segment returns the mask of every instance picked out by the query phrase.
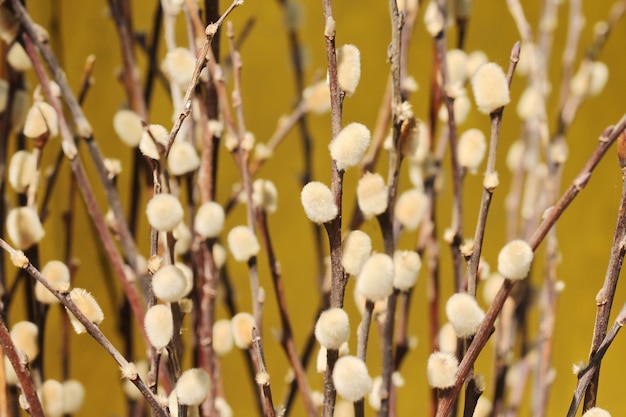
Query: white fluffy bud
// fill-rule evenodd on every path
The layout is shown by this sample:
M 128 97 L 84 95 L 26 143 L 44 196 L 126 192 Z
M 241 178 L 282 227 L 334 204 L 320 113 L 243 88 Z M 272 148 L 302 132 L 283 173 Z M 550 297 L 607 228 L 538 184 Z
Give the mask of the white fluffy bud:
M 193 368 L 184 372 L 177 381 L 175 390 L 177 399 L 179 404 L 190 406 L 196 406 L 200 405 L 208 393 L 210 385 L 210 379 L 207 372 L 198 368 Z
M 52 137 L 57 136 L 58 134 L 58 117 L 55 109 L 48 103 L 41 101 L 37 101 L 31 107 L 27 114 L 23 131 L 24 135 L 30 138 L 37 138 L 47 133 Z
M 337 63 L 337 75 L 339 87 L 343 90 L 348 97 L 353 95 L 358 85 L 361 76 L 360 57 L 360 51 L 355 45 L 347 44 L 336 49 Z
M 457 157 L 460 166 L 466 169 L 471 173 L 475 173 L 482 162 L 484 158 L 487 148 L 485 136 L 479 129 L 469 129 L 462 134 L 459 140 L 457 150 Z
M 200 206 L 196 214 L 194 221 L 194 231 L 203 238 L 215 238 L 220 234 L 224 227 L 225 215 L 223 208 L 219 203 L 209 201 Z
M 235 226 L 229 233 L 227 238 L 230 251 L 235 259 L 238 261 L 247 262 L 252 257 L 257 255 L 260 250 L 260 246 L 256 237 L 250 228 L 246 226 Z
M 472 84 L 475 100 L 479 110 L 484 114 L 488 114 L 509 103 L 510 102 L 509 89 L 505 73 L 500 66 L 494 63 L 490 62 L 479 67 L 472 78 Z
M 157 160 L 160 158 L 159 151 L 156 144 L 157 143 L 164 147 L 167 146 L 169 139 L 169 133 L 166 128 L 161 125 L 155 124 L 150 124 L 143 132 L 139 144 L 139 148 L 142 154 L 152 159 Z
M 422 220 L 428 206 L 428 200 L 426 195 L 421 190 L 415 189 L 410 189 L 401 194 L 396 203 L 394 210 L 395 217 L 402 226 L 409 231 L 414 230 L 418 227 Z
M 417 252 L 413 251 L 396 251 L 394 254 L 394 271 L 393 286 L 402 291 L 407 291 L 414 286 L 417 280 L 419 272 L 421 268 L 421 259 Z
M 505 245 L 501 250 L 498 257 L 498 272 L 504 277 L 511 280 L 520 280 L 525 278 L 529 273 L 533 258 L 533 250 L 527 242 L 523 240 L 514 240 Z
M 354 230 L 349 233 L 344 240 L 341 263 L 346 273 L 356 276 L 360 273 L 363 265 L 369 257 L 372 249 L 372 244 L 369 235 L 359 230 Z
M 427 365 L 427 376 L 428 382 L 431 387 L 441 389 L 450 387 L 454 385 L 456 380 L 456 372 L 458 368 L 458 360 L 452 353 L 434 352 L 429 357 Z
M 10 332 L 10 336 L 13 343 L 18 351 L 22 351 L 26 356 L 30 362 L 36 359 L 39 353 L 39 349 L 37 341 L 39 331 L 37 326 L 34 323 L 26 321 L 21 321 L 14 324 Z
M 365 125 L 358 123 L 350 123 L 341 130 L 337 136 L 329 145 L 331 157 L 336 162 L 337 170 L 344 170 L 359 164 L 370 143 L 371 135 L 369 130 Z
M 366 172 L 359 181 L 357 187 L 357 201 L 360 209 L 365 217 L 368 218 L 381 214 L 387 209 L 388 201 L 387 187 L 383 178 L 379 174 Z
M 102 310 L 93 296 L 83 288 L 74 288 L 69 294 L 71 300 L 86 317 L 88 320 L 97 325 L 103 321 L 104 315 Z M 72 313 L 68 311 L 68 315 L 72 325 L 77 334 L 84 333 L 86 330 L 84 326 Z
M 36 160 L 33 154 L 24 150 L 19 150 L 12 155 L 9 165 L 8 180 L 15 191 L 19 193 L 24 193 L 33 180 L 34 178 L 34 173 L 36 169 Z
M 171 174 L 177 176 L 185 175 L 194 171 L 200 166 L 200 159 L 195 149 L 191 143 L 183 140 L 175 140 L 173 143 L 167 158 L 168 169 Z
M 163 65 L 164 69 L 175 82 L 181 86 L 185 87 L 190 83 L 193 73 L 195 65 L 195 56 L 186 48 L 179 47 L 171 50 L 167 53 Z
M 214 352 L 219 356 L 223 356 L 228 353 L 232 350 L 234 344 L 233 335 L 231 327 L 231 321 L 224 319 L 216 321 L 213 325 L 213 338 L 212 343 Z
M 446 304 L 446 314 L 458 337 L 462 338 L 466 338 L 474 335 L 485 315 L 483 311 L 478 305 L 475 298 L 468 294 L 464 293 L 456 293 L 449 298 Z
M 582 417 L 611 417 L 611 414 L 607 411 L 601 408 L 597 407 L 594 407 L 589 409 L 584 413 Z
M 233 339 L 236 346 L 241 349 L 246 349 L 252 344 L 252 330 L 256 325 L 255 319 L 250 313 L 241 312 L 232 317 L 231 322 L 230 320 Z
M 174 327 L 171 309 L 165 305 L 154 305 L 145 313 L 144 325 L 146 332 L 146 334 L 150 342 L 157 350 L 162 349 L 168 345 L 173 336 Z
M 360 400 L 371 391 L 372 381 L 367 369 L 365 362 L 357 357 L 353 356 L 345 356 L 338 359 L 333 370 L 332 379 L 338 394 L 342 396 L 346 400 L 354 402 Z
M 139 145 L 143 134 L 143 128 L 140 117 L 133 111 L 126 109 L 121 109 L 116 112 L 113 119 L 113 126 L 116 133 L 123 143 L 130 147 L 135 147 Z
M 19 249 L 27 249 L 40 241 L 44 236 L 45 232 L 35 209 L 31 207 L 18 207 L 10 210 L 6 219 L 6 229 L 9 237 L 15 246 Z
M 67 266 L 63 262 L 54 260 L 49 262 L 42 268 L 41 273 L 52 286 L 56 290 L 60 292 L 67 292 L 70 287 L 70 272 Z M 55 304 L 60 302 L 41 282 L 37 281 L 35 285 L 35 295 L 38 301 L 47 304 Z
M 380 253 L 376 253 L 371 256 L 364 264 L 360 273 L 359 273 L 356 285 L 356 290 L 367 299 L 374 302 L 386 299 L 393 291 L 394 265 L 393 259 L 388 255 Z
M 185 294 L 187 286 L 187 281 L 182 270 L 174 265 L 166 265 L 158 269 L 154 274 L 152 278 L 152 289 L 156 297 L 166 302 L 175 302 L 181 299 Z
M 301 200 L 305 213 L 310 220 L 319 224 L 328 222 L 334 219 L 338 213 L 338 209 L 335 203 L 331 190 L 324 184 L 320 182 L 314 181 L 315 182 L 310 182 L 303 187 L 301 194 Z
M 253 182 L 253 188 L 252 199 L 255 206 L 263 209 L 267 213 L 274 213 L 277 209 L 278 192 L 273 182 L 269 180 L 258 179 Z
M 348 340 L 350 332 L 349 318 L 346 312 L 340 308 L 331 308 L 322 312 L 315 325 L 315 336 L 318 342 L 327 349 L 339 349 L 340 346 Z
M 160 232 L 173 231 L 181 221 L 184 213 L 180 201 L 174 196 L 170 194 L 157 194 L 151 198 L 146 207 L 146 212 L 150 225 Z
M 304 89 L 303 94 L 304 106 L 306 110 L 316 114 L 323 114 L 329 112 L 331 107 L 330 100 L 330 90 L 328 85 L 324 81 L 320 81 Z

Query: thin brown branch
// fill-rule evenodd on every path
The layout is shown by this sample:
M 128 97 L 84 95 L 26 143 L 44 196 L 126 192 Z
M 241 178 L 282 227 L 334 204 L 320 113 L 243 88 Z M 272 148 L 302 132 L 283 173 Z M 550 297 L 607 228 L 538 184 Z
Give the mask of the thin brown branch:
M 589 181 L 591 174 L 610 146 L 626 128 L 626 113 L 615 126 L 606 130 L 600 138 L 598 146 L 568 189 L 557 203 L 550 211 L 529 242 L 534 252 L 543 240 L 548 232 L 573 200 Z M 452 406 L 475 361 L 485 345 L 491 334 L 494 323 L 505 302 L 515 285 L 515 281 L 505 280 L 488 310 L 475 336 L 459 366 L 455 385 L 451 389 L 453 394 L 441 399 L 437 408 L 436 417 L 446 417 Z

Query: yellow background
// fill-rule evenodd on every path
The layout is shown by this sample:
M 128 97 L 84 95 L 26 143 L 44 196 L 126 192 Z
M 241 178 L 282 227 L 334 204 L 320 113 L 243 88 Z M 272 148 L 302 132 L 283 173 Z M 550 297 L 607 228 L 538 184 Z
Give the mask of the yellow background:
M 598 168 L 590 183 L 564 216 L 558 227 L 563 261 L 558 273 L 567 286 L 559 302 L 553 360 L 556 378 L 551 395 L 549 415 L 565 415 L 576 381 L 571 372 L 571 364 L 587 358 L 595 313 L 595 295 L 603 282 L 620 195 L 620 172 L 613 150 Z M 52 44 L 63 63 L 71 85 L 77 90 L 86 55 L 96 54 L 95 81 L 84 107 L 105 156 L 119 158 L 128 167 L 130 152 L 113 133 L 112 117 L 124 100 L 124 92 L 114 76 L 121 63 L 116 31 L 106 12 L 106 2 L 84 1 L 32 1 L 27 4 L 36 21 L 50 30 L 53 22 L 59 23 L 59 32 L 52 31 Z M 247 128 L 254 133 L 258 141 L 267 141 L 280 117 L 291 109 L 296 94 L 279 2 L 249 0 L 231 15 L 237 31 L 248 18 L 255 18 L 255 26 L 241 50 L 243 62 L 243 102 Z M 317 303 L 310 226 L 299 203 L 301 162 L 299 136 L 293 132 L 259 176 L 273 180 L 279 188 L 279 211 L 270 217 L 270 227 L 282 267 L 291 315 L 299 348 L 309 329 Z M 373 129 L 388 70 L 386 54 L 390 33 L 387 1 L 334 1 L 338 45 L 351 42 L 361 49 L 362 78 L 355 95 L 344 102 L 344 123 L 358 121 Z M 563 176 L 566 187 L 594 148 L 603 129 L 624 115 L 626 22 L 621 22 L 599 58 L 610 66 L 609 84 L 603 93 L 583 104 L 568 137 L 570 155 Z M 87 386 L 86 405 L 78 415 L 111 416 L 125 414 L 119 374 L 112 360 L 87 336 L 71 336 L 72 375 Z M 425 415 L 430 399 L 424 369 L 428 351 L 425 294 L 427 284 L 423 273 L 416 288 L 411 319 L 411 331 L 421 341 L 404 363 L 402 373 L 408 384 L 399 390 L 399 415 Z M 80 203 L 75 238 L 75 256 L 82 262 L 74 283 L 96 293 L 106 314 L 102 329 L 120 347 L 113 307 L 102 280 L 115 280 L 111 268 L 102 266 L 101 246 Z M 507 67 L 510 49 L 519 36 L 504 1 L 475 1 L 466 50 L 483 49 L 491 60 Z M 505 242 L 503 202 L 509 177 L 503 160 L 509 144 L 519 136 L 521 124 L 512 108 L 505 111 L 498 165 L 502 186 L 496 191 L 486 237 L 485 256 L 495 269 L 497 251 Z M 302 1 L 301 41 L 304 49 L 305 79 L 310 81 L 316 71 L 325 71 L 322 1 Z M 285 358 L 271 334 L 279 324 L 265 260 L 261 261 L 262 283 L 268 295 L 265 311 L 265 345 L 275 402 L 280 403 L 284 390 L 283 377 L 288 369 Z M 420 19 L 411 46 L 409 69 L 421 88 L 410 99 L 416 116 L 426 119 L 433 48 Z M 598 404 L 616 415 L 625 414 L 622 354 L 626 346 L 620 335 L 604 361 Z M 239 352 L 233 352 L 224 359 L 222 371 L 226 396 L 237 416 L 252 414 L 251 392 L 248 382 L 241 382 L 242 371 Z M 58 188 L 41 253 L 42 261 L 62 258 L 64 231 L 60 216 L 67 207 L 66 177 Z M 327 146 L 330 133 L 329 116 L 310 116 L 309 120 L 315 143 L 315 178 L 329 184 L 330 174 Z M 554 88 L 558 88 L 568 5 L 561 6 L 549 71 Z M 593 23 L 606 17 L 611 1 L 583 2 L 587 23 L 581 35 L 581 47 L 590 44 Z M 473 234 L 480 191 L 480 176 L 466 180 L 466 235 Z M 238 180 L 232 160 L 222 148 L 218 200 L 224 203 L 232 184 Z M 238 287 L 237 302 L 245 309 L 250 309 L 246 270 L 229 259 L 229 270 Z M 149 122 L 171 125 L 171 106 L 158 86 Z M 46 343 L 47 377 L 59 378 L 58 367 L 53 364 L 59 347 L 53 319 Z M 136 31 L 150 31 L 154 2 L 134 2 Z M 351 213 L 356 177 L 354 172 L 346 174 L 344 212 Z M 449 250 L 442 245 L 444 300 L 451 292 Z M 489 119 L 473 110 L 461 130 L 475 126 L 488 133 Z M 443 209 L 439 216 L 440 231 L 448 227 L 450 182 L 446 176 Z M 149 230 L 145 224 L 139 229 L 138 244 L 144 256 L 148 253 Z M 529 21 L 537 27 L 539 2 L 524 2 Z M 123 201 L 128 202 L 129 170 L 122 172 L 119 181 Z M 492 387 L 489 360 L 481 359 L 477 370 L 487 376 L 487 395 Z M 512 95 L 514 105 L 526 82 L 519 75 L 513 80 Z M 355 330 L 359 319 L 354 311 L 350 285 L 346 299 Z M 550 128 L 554 130 L 556 100 L 552 97 L 548 104 Z M 242 208 L 238 208 L 229 226 L 245 222 Z M 375 237 L 380 231 L 372 220 L 362 228 Z M 321 390 L 322 377 L 310 372 L 311 386 Z M 626 292 L 620 289 L 614 302 L 617 310 L 626 299 Z M 401 248 L 412 248 L 415 240 L 414 234 L 401 240 Z M 46 161 L 51 161 L 59 142 L 46 149 Z M 542 268 L 538 262 L 533 280 L 537 284 Z M 370 364 L 371 375 L 377 375 L 377 359 Z M 376 356 L 375 329 L 370 356 Z M 405 169 L 400 187 L 409 186 Z M 296 403 L 298 415 L 303 415 L 300 401 Z M 354 329 L 350 347 L 355 351 Z M 142 69 L 146 61 L 138 52 Z M 225 317 L 224 309 L 218 309 L 219 317 Z M 186 42 L 181 29 L 179 42 Z M 489 358 L 489 344 L 483 356 Z M 537 315 L 531 317 L 535 329 Z M 101 209 L 107 208 L 101 197 Z

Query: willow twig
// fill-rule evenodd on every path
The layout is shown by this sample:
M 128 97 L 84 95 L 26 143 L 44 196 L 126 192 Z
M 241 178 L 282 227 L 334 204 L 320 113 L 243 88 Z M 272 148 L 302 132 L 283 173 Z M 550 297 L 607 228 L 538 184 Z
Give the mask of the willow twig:
M 600 138 L 598 146 L 587 161 L 583 168 L 557 203 L 549 212 L 529 242 L 534 252 L 543 240 L 548 232 L 560 217 L 568 206 L 589 181 L 591 174 L 610 146 L 626 128 L 626 113 L 615 126 L 606 130 Z M 505 302 L 515 285 L 515 281 L 506 280 L 504 282 L 487 312 L 475 336 L 459 366 L 455 385 L 451 388 L 452 394 L 441 399 L 437 408 L 436 417 L 443 417 L 447 416 L 476 359 L 489 338 L 495 321 Z

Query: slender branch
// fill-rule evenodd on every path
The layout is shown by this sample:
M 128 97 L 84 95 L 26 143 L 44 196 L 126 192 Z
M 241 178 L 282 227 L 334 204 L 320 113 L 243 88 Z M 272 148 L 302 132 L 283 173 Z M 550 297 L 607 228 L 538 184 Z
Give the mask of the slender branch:
M 21 268 L 25 270 L 30 276 L 40 283 L 57 298 L 64 307 L 76 317 L 85 328 L 88 333 L 103 347 L 119 366 L 123 370 L 128 370 L 133 367 L 101 331 L 97 325 L 91 322 L 71 299 L 68 293 L 62 293 L 56 290 L 41 273 L 39 270 L 32 265 L 21 251 L 16 250 L 9 245 L 2 239 L 0 239 L 0 247 L 9 254 L 16 264 L 20 264 Z M 135 385 L 146 399 L 158 416 L 163 417 L 169 417 L 168 413 L 161 405 L 156 397 L 142 379 L 135 373 L 131 373 L 128 377 L 131 382 Z
M 275 411 L 272 399 L 272 395 L 270 385 L 270 380 L 265 363 L 262 341 L 257 328 L 252 328 L 252 341 L 255 353 L 256 353 L 255 358 L 257 362 L 257 367 L 258 371 L 256 380 L 261 390 L 264 410 L 264 417 L 275 417 Z
M 596 297 L 597 310 L 590 352 L 591 357 L 594 355 L 605 337 L 609 322 L 610 314 L 613 301 L 626 250 L 626 168 L 622 164 L 622 193 L 618 216 L 611 249 L 611 253 L 603 285 Z M 595 406 L 599 381 L 599 372 L 600 364 L 598 364 L 598 369 L 593 371 L 593 375 L 590 383 L 585 393 L 584 408 L 586 410 Z M 620 142 L 626 140 L 622 134 Z
M 600 138 L 598 146 L 580 172 L 558 202 L 551 210 L 529 241 L 531 248 L 535 251 L 546 235 L 564 211 L 588 182 L 593 171 L 610 146 L 626 128 L 626 113 L 614 127 L 607 129 Z M 476 359 L 489 338 L 495 321 L 505 302 L 515 285 L 515 281 L 505 280 L 488 310 L 475 336 L 459 366 L 455 385 L 451 388 L 452 394 L 441 399 L 437 408 L 436 417 L 446 417 L 452 406 Z
M 310 390 L 305 371 L 298 355 L 290 319 L 288 314 L 287 301 L 284 291 L 284 284 L 282 278 L 281 267 L 275 255 L 269 232 L 266 213 L 262 208 L 257 208 L 257 215 L 260 234 L 265 246 L 279 311 L 282 328 L 281 337 L 281 345 L 287 356 L 290 364 L 294 372 L 307 414 L 311 417 L 317 416 L 317 411 L 312 399 Z
M 0 343 L 4 354 L 9 360 L 19 380 L 21 389 L 29 406 L 28 413 L 35 417 L 44 417 L 44 413 L 37 392 L 34 382 L 31 378 L 30 373 L 27 367 L 27 360 L 21 357 L 11 339 L 10 335 L 3 317 L 0 314 Z M 4 404 L 1 406 L 4 408 Z M 4 367 L 4 362 L 2 366 Z
M 472 252 L 468 265 L 468 294 L 476 297 L 476 289 L 477 275 L 488 213 L 494 189 L 489 187 L 483 187 L 483 191 L 475 234 Z M 491 133 L 487 166 L 485 176 L 495 175 L 496 154 L 503 112 L 504 108 L 500 108 L 490 114 L 491 122 Z M 519 60 L 520 46 L 520 42 L 516 42 L 511 52 L 509 69 L 507 75 L 507 81 L 510 88 L 516 65 Z
M 574 417 L 583 398 L 584 393 L 591 382 L 593 376 L 598 370 L 602 360 L 606 352 L 626 321 L 626 304 L 624 304 L 617 317 L 613 325 L 602 341 L 594 355 L 592 356 L 588 365 L 578 373 L 578 381 L 570 407 L 567 414 L 567 417 Z

